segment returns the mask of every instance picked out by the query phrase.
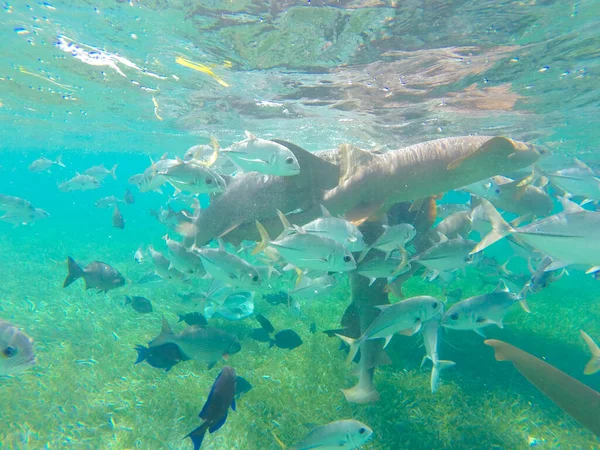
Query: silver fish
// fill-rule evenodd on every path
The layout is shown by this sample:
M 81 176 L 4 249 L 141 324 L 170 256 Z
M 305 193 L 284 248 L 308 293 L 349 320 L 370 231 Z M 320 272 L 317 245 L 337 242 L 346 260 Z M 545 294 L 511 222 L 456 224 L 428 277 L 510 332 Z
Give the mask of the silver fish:
M 525 311 L 529 311 L 528 307 L 524 299 L 518 295 L 510 292 L 505 283 L 501 281 L 494 291 L 494 292 L 469 298 L 461 301 L 450 307 L 446 312 L 442 318 L 442 326 L 453 329 L 460 330 L 471 330 L 475 331 L 479 334 L 483 335 L 480 329 L 493 324 L 503 329 L 503 319 L 511 306 L 519 302 Z
M 286 235 L 273 241 L 269 236 L 267 232 L 261 224 L 257 221 L 257 226 L 262 239 L 261 243 L 254 249 L 253 255 L 268 248 L 275 249 L 281 257 L 291 264 L 299 268 L 304 269 L 320 270 L 341 272 L 356 269 L 356 264 L 354 258 L 348 249 L 338 242 L 334 240 L 305 232 L 300 227 L 296 228 L 296 233 Z
M 120 203 L 124 203 L 124 200 L 122 200 L 113 195 L 113 196 L 104 197 L 99 200 L 95 202 L 95 206 L 99 208 L 105 208 L 117 206 Z
M 157 172 L 157 175 L 166 178 L 177 190 L 198 194 L 207 193 L 205 194 L 222 192 L 227 188 L 224 179 L 212 169 L 200 164 L 196 160 L 186 161 L 177 158 L 177 163 L 169 166 L 164 169 Z
M 49 217 L 49 213 L 44 210 L 39 208 L 30 207 L 26 208 L 15 209 L 7 211 L 1 216 L 0 215 L 0 220 L 11 223 L 15 226 L 22 225 L 32 224 L 42 219 Z
M 116 163 L 110 170 L 106 169 L 102 164 L 100 165 L 89 168 L 83 172 L 83 175 L 91 176 L 91 177 L 95 178 L 99 181 L 101 181 L 109 175 L 111 175 L 114 180 L 117 180 L 116 173 L 116 168 L 119 166 Z
M 535 216 L 545 216 L 551 213 L 554 207 L 554 203 L 552 199 L 544 190 L 531 184 L 534 179 L 532 175 L 519 180 L 515 180 L 502 176 L 495 176 L 487 180 L 467 186 L 463 189 L 476 195 L 481 198 L 486 198 L 496 207 L 509 212 L 520 215 L 531 214 Z
M 378 257 L 369 260 L 365 262 L 360 262 L 356 270 L 356 272 L 365 277 L 369 278 L 370 282 L 369 285 L 371 285 L 379 278 L 392 278 L 407 272 L 411 269 L 411 264 L 406 264 L 406 260 L 407 259 L 393 256 L 388 258 Z
M 506 222 L 490 202 L 482 198 L 482 203 L 494 229 L 487 235 L 473 248 L 472 252 L 479 252 L 505 236 L 513 235 L 544 254 L 553 258 L 555 262 L 545 269 L 552 270 L 568 264 L 579 264 L 592 266 L 588 273 L 600 270 L 600 240 L 598 234 L 600 227 L 600 213 L 586 210 L 564 198 L 559 199 L 563 206 L 563 211 L 559 213 L 530 223 L 522 227 L 514 228 Z
M 328 211 L 321 205 L 322 217 L 316 219 L 300 227 L 304 232 L 331 239 L 346 247 L 351 252 L 358 252 L 364 250 L 365 246 L 363 235 L 355 225 L 341 218 L 332 217 Z M 279 214 L 287 233 L 295 232 L 283 214 Z
M 206 272 L 203 266 L 202 261 L 199 255 L 189 250 L 182 244 L 169 238 L 168 234 L 162 237 L 165 241 L 169 251 L 171 264 L 169 268 L 174 268 L 189 276 L 190 275 L 200 277 L 204 276 Z
M 346 419 L 332 422 L 314 429 L 297 444 L 289 448 L 289 450 L 353 450 L 358 448 L 371 439 L 373 432 L 368 426 L 363 423 L 353 419 Z
M 353 339 L 342 335 L 338 335 L 343 341 L 350 345 L 350 349 L 347 360 L 348 365 L 352 362 L 360 346 L 363 342 L 373 339 L 385 339 L 384 348 L 387 346 L 394 334 L 398 333 L 410 336 L 418 332 L 421 327 L 422 323 L 428 320 L 434 316 L 442 313 L 444 307 L 442 301 L 430 296 L 416 296 L 394 304 L 376 306 L 382 311 L 367 329 L 362 336 L 357 339 Z
M 595 172 L 588 166 L 580 160 L 575 159 L 575 166 L 550 173 L 543 172 L 543 175 L 547 177 L 553 184 L 559 187 L 566 192 L 568 196 L 582 196 L 589 200 L 600 201 L 600 182 Z
M 84 191 L 98 189 L 101 185 L 99 180 L 94 177 L 88 175 L 82 174 L 78 174 L 69 180 L 59 184 L 58 186 L 59 190 L 63 192 L 80 191 Z
M 238 256 L 228 253 L 221 242 L 218 249 L 212 248 L 202 248 L 192 247 L 192 251 L 200 257 L 205 270 L 212 278 L 222 281 L 234 287 L 245 287 L 249 288 L 261 286 L 262 278 L 256 268 Z
M 205 306 L 204 315 L 208 318 L 221 318 L 232 321 L 238 321 L 250 316 L 254 313 L 254 293 L 250 292 L 236 292 L 227 296 L 227 297 L 221 304 L 217 301 L 210 302 Z
M 410 224 L 404 223 L 392 226 L 382 225 L 384 231 L 373 244 L 367 247 L 359 257 L 359 262 L 363 260 L 369 250 L 374 248 L 385 253 L 385 260 L 389 257 L 391 253 L 400 247 L 404 248 L 416 235 L 416 229 Z
M 292 176 L 300 173 L 300 165 L 295 155 L 287 147 L 272 141 L 261 139 L 246 131 L 246 139 L 236 143 L 220 151 L 235 164 L 247 172 L 253 171 L 268 175 L 287 176 Z
M 325 275 L 312 279 L 305 276 L 303 277 L 298 284 L 289 294 L 297 298 L 304 299 L 310 299 L 327 294 L 337 285 L 337 280 L 332 275 Z
M 416 262 L 432 270 L 434 274 L 432 280 L 439 272 L 451 271 L 464 268 L 468 265 L 478 261 L 483 254 L 472 254 L 471 251 L 476 244 L 476 241 L 466 240 L 460 237 L 448 240 L 445 236 L 440 235 L 440 242 L 434 245 L 428 249 L 411 258 L 410 262 Z
M 53 161 L 47 158 L 42 157 L 32 162 L 28 167 L 29 171 L 34 172 L 41 172 L 49 170 L 53 165 L 57 165 L 61 167 L 66 167 L 62 162 L 62 157 L 60 154 L 55 161 Z
M 12 324 L 4 320 L 0 319 L 0 376 L 15 374 L 26 370 L 34 366 L 36 362 L 34 352 L 34 341 L 29 336 Z
M 441 317 L 437 314 L 436 316 L 425 322 L 422 327 L 422 335 L 426 352 L 421 364 L 422 367 L 426 360 L 429 359 L 432 363 L 431 381 L 430 384 L 432 394 L 437 391 L 438 384 L 441 371 L 456 364 L 456 363 L 452 361 L 440 360 L 438 353 L 438 343 Z
M 156 274 L 162 278 L 166 280 L 181 281 L 187 281 L 188 277 L 184 274 L 172 266 L 170 261 L 165 257 L 163 253 L 154 249 L 153 246 L 149 246 L 149 252 L 150 252 Z

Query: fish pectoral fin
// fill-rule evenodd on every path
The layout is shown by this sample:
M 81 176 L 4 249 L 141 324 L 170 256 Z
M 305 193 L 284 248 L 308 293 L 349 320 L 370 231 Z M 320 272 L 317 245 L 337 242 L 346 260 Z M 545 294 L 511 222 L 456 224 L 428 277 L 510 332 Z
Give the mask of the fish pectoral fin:
M 393 336 L 393 334 L 389 335 L 385 337 L 385 342 L 383 346 L 384 350 L 385 349 L 391 340 Z
M 474 331 L 479 335 L 486 339 L 487 339 L 487 337 L 484 333 L 480 328 L 479 328 L 472 330 Z

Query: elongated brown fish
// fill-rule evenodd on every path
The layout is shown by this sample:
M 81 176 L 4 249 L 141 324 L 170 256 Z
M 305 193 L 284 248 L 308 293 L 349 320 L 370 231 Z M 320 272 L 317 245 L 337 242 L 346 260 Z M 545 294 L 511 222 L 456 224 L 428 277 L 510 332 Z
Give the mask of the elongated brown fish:
M 499 340 L 489 339 L 483 342 L 495 350 L 495 357 L 497 361 L 511 361 L 518 371 L 527 378 L 530 382 L 568 414 L 595 434 L 600 437 L 600 393 L 594 390 L 549 364 L 518 348 Z

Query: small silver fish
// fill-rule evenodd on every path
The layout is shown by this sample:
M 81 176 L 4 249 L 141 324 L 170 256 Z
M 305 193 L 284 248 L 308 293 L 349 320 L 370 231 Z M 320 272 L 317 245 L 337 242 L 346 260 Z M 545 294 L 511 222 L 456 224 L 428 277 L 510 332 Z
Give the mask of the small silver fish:
M 82 174 L 78 174 L 69 180 L 58 185 L 59 190 L 63 192 L 80 191 L 84 191 L 98 189 L 101 185 L 99 180 L 94 177 L 87 175 Z
M 118 163 L 114 165 L 111 170 L 106 169 L 103 164 L 89 168 L 83 172 L 83 175 L 91 176 L 91 177 L 95 178 L 99 181 L 101 181 L 109 175 L 111 175 L 114 180 L 117 180 L 116 173 L 116 168 L 118 167 Z
M 57 165 L 61 167 L 66 167 L 62 162 L 62 156 L 60 155 L 53 161 L 47 158 L 42 157 L 32 162 L 28 167 L 29 171 L 34 172 L 39 172 L 48 171 L 53 165 Z
M 353 450 L 358 448 L 371 439 L 373 432 L 367 425 L 359 421 L 352 419 L 346 419 L 332 422 L 314 429 L 304 438 L 297 444 L 289 448 L 289 450 L 309 450 L 313 449 L 324 450 Z

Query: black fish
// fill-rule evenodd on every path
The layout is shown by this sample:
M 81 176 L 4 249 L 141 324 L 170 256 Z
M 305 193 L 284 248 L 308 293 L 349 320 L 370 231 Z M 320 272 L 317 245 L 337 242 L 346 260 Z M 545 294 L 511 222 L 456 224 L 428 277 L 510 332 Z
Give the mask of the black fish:
M 316 333 L 317 329 L 316 323 L 314 322 L 312 322 L 310 326 L 309 330 L 312 334 Z
M 124 286 L 125 280 L 123 276 L 115 269 L 109 265 L 99 261 L 95 261 L 89 264 L 83 269 L 69 256 L 67 262 L 68 274 L 63 284 L 63 288 L 67 287 L 79 278 L 83 278 L 85 282 L 85 289 L 95 288 L 104 292 L 119 287 Z
M 124 196 L 124 201 L 128 204 L 133 204 L 135 201 L 135 199 L 129 188 L 127 189 L 126 190 Z
M 167 372 L 174 366 L 180 362 L 189 360 L 189 358 L 184 355 L 176 344 L 168 343 L 160 346 L 148 348 L 138 344 L 135 348 L 139 354 L 135 364 L 145 361 L 153 367 L 163 369 Z
M 238 397 L 245 393 L 246 393 L 251 390 L 253 386 L 244 378 L 240 376 L 236 376 L 236 389 L 235 396 Z
M 303 342 L 299 335 L 294 331 L 290 329 L 286 329 L 279 332 L 275 334 L 274 344 L 278 347 L 283 349 L 287 349 L 291 350 L 300 346 Z
M 273 305 L 284 304 L 289 305 L 292 301 L 292 299 L 287 292 L 281 291 L 279 291 L 279 292 L 275 294 L 271 294 L 263 295 L 263 299 L 264 299 L 269 303 Z
M 112 218 L 113 227 L 121 229 L 124 229 L 125 225 L 125 223 L 122 215 L 117 205 L 115 207 Z
M 275 329 L 271 323 L 266 317 L 261 314 L 256 314 L 256 318 L 258 322 L 259 322 L 263 329 L 269 333 L 273 333 Z
M 255 328 L 257 329 L 252 329 L 249 335 L 250 338 L 259 342 L 271 342 L 272 340 L 268 332 L 263 328 Z
M 236 407 L 235 403 L 236 383 L 236 377 L 235 370 L 229 366 L 225 366 L 218 375 L 212 387 L 207 400 L 199 415 L 204 421 L 201 426 L 194 430 L 183 439 L 190 437 L 194 446 L 194 450 L 200 449 L 207 429 L 211 434 L 219 429 L 225 424 L 230 406 L 235 411 Z
M 195 325 L 198 326 L 204 326 L 208 325 L 207 320 L 203 314 L 199 312 L 194 312 L 192 313 L 188 313 L 183 315 L 179 313 L 179 322 L 183 321 L 187 324 L 191 326 Z
M 147 298 L 139 296 L 134 296 L 130 297 L 125 295 L 125 305 L 131 304 L 132 308 L 136 311 L 140 313 L 149 313 L 153 311 L 151 302 Z

